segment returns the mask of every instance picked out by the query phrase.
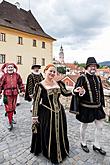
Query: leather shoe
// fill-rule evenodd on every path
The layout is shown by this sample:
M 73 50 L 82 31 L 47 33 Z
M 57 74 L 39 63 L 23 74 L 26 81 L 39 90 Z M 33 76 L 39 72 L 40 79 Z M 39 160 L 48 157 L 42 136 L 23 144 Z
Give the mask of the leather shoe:
M 98 148 L 93 145 L 93 150 L 100 153 L 102 155 L 106 155 L 106 153 L 103 149 L 102 151 L 102 148 Z
M 89 150 L 86 144 L 84 147 L 84 144 L 83 146 L 81 142 L 81 147 L 83 150 L 84 151 L 87 153 L 89 153 Z

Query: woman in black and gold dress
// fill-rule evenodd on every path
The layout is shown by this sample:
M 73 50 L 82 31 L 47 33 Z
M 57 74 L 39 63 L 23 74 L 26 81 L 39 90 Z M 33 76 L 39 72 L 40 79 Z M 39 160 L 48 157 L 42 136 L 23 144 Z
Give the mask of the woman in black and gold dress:
M 42 152 L 42 153 L 46 158 L 50 159 L 52 163 L 59 163 L 63 161 L 69 153 L 69 144 L 67 134 L 67 126 L 66 115 L 63 107 L 59 100 L 60 95 L 68 96 L 72 95 L 70 91 L 66 90 L 64 83 L 61 81 L 56 82 L 54 79 L 56 73 L 56 69 L 54 65 L 52 64 L 48 64 L 50 65 L 47 65 L 44 71 L 46 76 L 44 80 L 40 83 L 36 84 L 34 94 L 33 112 L 32 121 L 33 121 L 32 128 L 32 134 L 31 153 L 37 155 Z

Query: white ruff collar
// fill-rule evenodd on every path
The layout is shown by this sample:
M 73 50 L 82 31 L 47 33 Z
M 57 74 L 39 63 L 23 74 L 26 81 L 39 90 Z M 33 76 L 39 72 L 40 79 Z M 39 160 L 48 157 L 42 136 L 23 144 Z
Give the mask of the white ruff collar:
M 32 71 L 33 74 L 38 75 L 41 73 L 39 72 Z

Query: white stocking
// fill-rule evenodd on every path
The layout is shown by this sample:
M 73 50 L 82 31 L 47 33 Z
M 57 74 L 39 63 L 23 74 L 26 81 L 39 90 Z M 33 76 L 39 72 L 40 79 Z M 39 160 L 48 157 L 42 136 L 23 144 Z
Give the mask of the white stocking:
M 96 129 L 95 130 L 95 140 L 94 145 L 98 148 L 100 148 L 100 142 L 102 130 L 103 123 L 102 120 L 95 120 Z
M 33 110 L 33 100 L 32 98 L 31 110 Z
M 84 145 L 86 145 L 85 136 L 86 129 L 88 125 L 88 123 L 81 123 L 80 130 L 80 137 L 82 145 L 86 146 Z

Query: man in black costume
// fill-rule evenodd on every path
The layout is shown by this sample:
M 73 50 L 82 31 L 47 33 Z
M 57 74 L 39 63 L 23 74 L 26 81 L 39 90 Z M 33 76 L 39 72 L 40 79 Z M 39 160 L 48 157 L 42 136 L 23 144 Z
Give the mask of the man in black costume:
M 29 74 L 27 78 L 26 89 L 25 96 L 25 100 L 30 101 L 32 101 L 33 94 L 34 90 L 35 84 L 40 82 L 44 79 L 42 73 L 39 72 L 39 69 L 41 69 L 41 66 L 36 64 L 34 64 L 33 66 L 32 64 L 31 70 L 32 70 L 31 74 Z M 32 106 L 30 111 L 32 112 Z
M 88 153 L 89 151 L 85 139 L 85 134 L 88 123 L 94 122 L 96 126 L 95 135 L 95 141 L 93 146 L 93 150 L 103 155 L 106 155 L 106 153 L 100 146 L 100 142 L 102 127 L 103 123 L 102 119 L 106 118 L 105 117 L 105 114 L 103 108 L 105 105 L 104 98 L 103 89 L 100 77 L 96 75 L 96 71 L 99 66 L 96 61 L 94 57 L 89 57 L 87 60 L 85 70 L 86 68 L 85 74 L 83 74 L 79 77 L 77 81 L 74 89 L 73 92 L 75 94 L 79 97 L 79 113 L 75 116 L 77 117 L 75 118 L 81 122 L 80 133 L 81 143 L 81 147 L 84 151 Z M 72 107 L 72 103 L 71 101 L 71 105 Z M 71 107 L 70 107 L 71 109 L 73 108 Z M 74 112 L 74 109 L 73 110 Z

